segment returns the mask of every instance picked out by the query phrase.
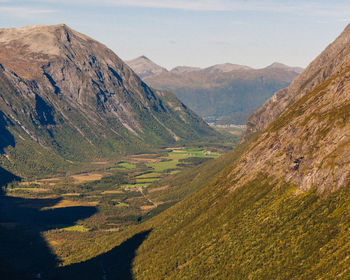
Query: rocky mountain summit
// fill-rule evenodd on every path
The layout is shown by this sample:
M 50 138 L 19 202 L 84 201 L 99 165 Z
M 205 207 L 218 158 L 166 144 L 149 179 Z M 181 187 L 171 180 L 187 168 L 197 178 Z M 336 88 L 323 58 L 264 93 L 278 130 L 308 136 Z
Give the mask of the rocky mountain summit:
M 20 173 L 30 164 L 44 172 L 82 161 L 109 157 L 130 151 L 135 151 L 162 144 L 216 135 L 204 122 L 169 92 L 151 89 L 116 55 L 104 45 L 62 24 L 53 26 L 32 26 L 20 28 L 0 29 L 0 107 L 2 147 L 1 165 Z
M 155 63 L 145 56 L 141 56 L 139 57 L 131 60 L 127 60 L 126 63 L 137 73 L 140 78 L 145 78 L 145 77 L 157 75 L 169 71 L 163 67 L 162 67 Z

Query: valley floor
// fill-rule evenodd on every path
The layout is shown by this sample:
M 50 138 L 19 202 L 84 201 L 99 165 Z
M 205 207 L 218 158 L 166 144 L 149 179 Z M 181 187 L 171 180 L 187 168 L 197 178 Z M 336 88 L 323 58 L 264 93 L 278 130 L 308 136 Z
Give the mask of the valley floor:
M 143 222 L 165 210 L 183 198 L 189 191 L 179 191 L 171 185 L 166 182 L 180 172 L 199 165 L 207 161 L 218 157 L 227 150 L 226 146 L 175 147 L 165 148 L 154 154 L 144 154 L 130 155 L 116 162 L 95 162 L 91 163 L 95 170 L 79 174 L 71 174 L 49 178 L 10 183 L 6 189 L 6 196 L 1 196 L 0 210 L 2 217 L 0 221 L 0 233 L 2 237 L 0 259 L 8 260 L 8 264 L 0 264 L 0 274 L 5 275 L 12 272 L 5 271 L 11 267 L 24 273 L 20 278 L 34 276 L 38 278 L 40 273 L 56 275 L 58 267 L 86 261 L 89 255 L 96 255 L 92 251 L 108 250 L 109 238 L 117 232 L 122 232 L 127 229 Z M 132 244 L 140 242 L 149 233 L 143 233 L 131 240 Z M 131 245 L 124 247 L 122 255 L 134 253 Z M 121 279 L 126 279 L 131 270 L 126 268 Z M 120 252 L 110 251 L 114 258 L 120 258 Z M 14 238 L 22 240 L 16 247 Z M 95 240 L 100 240 L 98 244 L 92 244 Z M 86 254 L 86 247 L 91 247 Z M 123 259 L 122 264 L 129 261 Z M 105 240 L 105 244 L 100 241 Z

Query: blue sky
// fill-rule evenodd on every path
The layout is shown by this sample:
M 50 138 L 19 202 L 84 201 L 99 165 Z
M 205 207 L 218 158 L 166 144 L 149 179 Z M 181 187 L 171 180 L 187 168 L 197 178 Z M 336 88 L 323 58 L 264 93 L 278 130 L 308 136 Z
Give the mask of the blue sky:
M 184 65 L 206 67 L 214 64 L 228 62 L 247 65 L 258 68 L 266 66 L 276 61 L 295 66 L 305 67 L 331 42 L 337 37 L 350 21 L 350 1 L 325 1 L 321 0 L 309 1 L 268 0 L 264 1 L 236 0 L 97 0 L 21 0 L 0 0 L 0 27 L 16 27 L 37 24 L 52 24 L 65 23 L 74 29 L 86 34 L 103 43 L 114 51 L 123 59 L 130 59 L 144 54 L 157 63 L 169 68 L 179 65 Z

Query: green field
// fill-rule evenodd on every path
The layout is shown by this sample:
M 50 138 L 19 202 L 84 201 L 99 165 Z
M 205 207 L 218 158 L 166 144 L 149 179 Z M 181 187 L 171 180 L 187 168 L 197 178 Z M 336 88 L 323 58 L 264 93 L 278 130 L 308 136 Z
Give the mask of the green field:
M 67 231 L 83 232 L 88 232 L 89 230 L 89 229 L 81 225 L 73 225 L 75 226 L 71 226 L 63 228 L 60 230 Z
M 121 162 L 119 163 L 118 163 L 116 167 L 113 167 L 109 169 L 111 171 L 123 169 L 135 169 L 136 167 L 136 165 L 128 162 Z

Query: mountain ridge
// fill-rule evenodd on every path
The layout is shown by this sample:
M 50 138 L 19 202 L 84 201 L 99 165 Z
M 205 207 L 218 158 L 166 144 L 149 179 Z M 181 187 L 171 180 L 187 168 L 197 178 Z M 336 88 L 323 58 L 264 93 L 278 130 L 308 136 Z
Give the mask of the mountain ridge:
M 152 89 L 139 78 L 121 59 L 105 46 L 87 36 L 73 30 L 63 24 L 52 26 L 40 26 L 0 30 L 0 59 L 1 97 L 3 101 L 0 105 L 0 110 L 8 120 L 5 126 L 15 140 L 15 147 L 9 146 L 6 155 L 1 158 L 1 164 L 9 169 L 22 174 L 35 172 L 35 168 L 28 170 L 27 166 L 32 164 L 43 173 L 57 169 L 57 163 L 68 166 L 75 162 L 121 155 L 131 148 L 135 151 L 149 149 L 153 146 L 209 136 L 214 137 L 216 133 L 171 93 Z M 34 156 L 30 157 L 26 150 L 36 155 L 44 152 L 45 156 L 42 162 L 34 162 Z M 18 162 L 19 153 L 23 157 L 22 164 Z M 45 40 L 45 46 L 40 45 Z
M 196 68 L 184 66 L 178 67 L 170 71 L 148 76 L 143 78 L 145 82 L 156 88 L 173 91 L 181 101 L 182 101 L 208 122 L 223 124 L 244 124 L 250 115 L 272 95 L 276 91 L 287 86 L 299 73 L 300 68 L 290 67 L 280 63 L 276 63 L 261 69 L 256 69 L 246 66 L 229 63 L 215 65 L 205 68 Z

